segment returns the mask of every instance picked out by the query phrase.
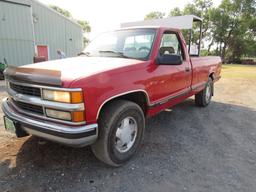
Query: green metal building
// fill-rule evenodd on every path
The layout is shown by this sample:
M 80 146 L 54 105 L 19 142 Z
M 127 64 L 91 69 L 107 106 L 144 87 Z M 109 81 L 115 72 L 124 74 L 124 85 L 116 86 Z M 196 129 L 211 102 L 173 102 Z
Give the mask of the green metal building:
M 43 56 L 47 60 L 58 59 L 57 49 L 59 49 L 65 53 L 67 57 L 75 56 L 83 50 L 83 40 L 82 29 L 80 25 L 56 12 L 45 5 L 35 0 L 0 0 L 0 63 L 6 61 L 10 65 L 18 66 L 33 63 L 34 56 Z

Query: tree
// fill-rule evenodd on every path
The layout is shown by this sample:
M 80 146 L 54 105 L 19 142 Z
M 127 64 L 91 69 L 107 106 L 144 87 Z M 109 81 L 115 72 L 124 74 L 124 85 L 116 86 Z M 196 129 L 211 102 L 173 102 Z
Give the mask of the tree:
M 169 14 L 169 17 L 175 16 L 179 16 L 183 15 L 183 12 L 179 9 L 181 8 L 176 7 L 172 9 Z
M 145 16 L 144 20 L 161 19 L 164 18 L 165 14 L 166 13 L 155 11 L 155 12 L 151 12 Z
M 211 10 L 210 15 L 210 19 L 212 23 L 212 33 L 214 41 L 217 46 L 216 53 L 220 54 L 224 61 L 229 62 L 238 62 L 242 56 L 252 55 L 252 52 L 247 47 L 254 47 L 256 43 L 255 34 L 253 27 L 253 23 L 255 18 L 256 8 L 254 0 L 223 0 L 220 6 Z M 254 50 L 254 56 L 256 54 Z
M 190 15 L 195 15 L 202 18 L 203 19 L 202 32 L 202 42 L 207 42 L 211 42 L 212 39 L 211 39 L 209 31 L 210 31 L 209 12 L 209 11 L 212 6 L 213 5 L 212 0 L 195 0 L 191 3 L 186 4 L 183 10 L 180 9 L 176 7 L 170 11 L 169 16 L 173 16 Z M 191 38 L 192 43 L 196 43 L 198 40 L 200 35 L 200 31 L 198 30 L 200 26 L 199 23 L 195 23 L 194 25 L 194 29 L 192 35 L 192 40 Z M 183 34 L 187 42 L 188 42 L 190 34 L 190 31 L 188 30 L 183 30 Z M 208 49 L 213 45 L 210 43 Z M 203 43 L 202 46 L 204 45 Z
M 87 33 L 91 32 L 91 26 L 90 28 L 89 22 L 82 20 L 77 20 L 77 23 L 81 25 L 83 30 L 84 34 L 87 34 Z M 83 37 L 83 42 L 84 46 L 88 45 L 90 41 L 89 40 L 85 35 Z
M 194 0 L 193 3 L 190 3 L 185 6 L 183 12 L 184 15 L 195 15 L 203 19 L 202 28 L 202 46 L 204 46 L 205 42 L 209 42 L 213 41 L 212 40 L 210 33 L 209 34 L 210 28 L 209 15 L 209 11 L 212 6 L 213 5 L 212 0 Z M 194 30 L 192 35 L 192 42 L 194 43 L 199 39 L 200 33 L 199 31 Z M 193 25 L 195 25 L 195 29 L 199 29 L 199 23 L 195 24 Z M 211 46 L 211 43 L 210 43 L 208 49 L 209 50 Z
M 256 0 L 222 0 L 221 4 L 217 7 L 213 7 L 212 0 L 194 0 L 193 2 L 186 5 L 183 9 L 175 8 L 171 10 L 168 16 L 191 15 L 189 14 L 195 15 L 203 19 L 202 35 L 202 46 L 208 45 L 207 49 L 202 50 L 205 55 L 212 54 L 221 56 L 224 62 L 238 62 L 244 57 L 256 57 Z M 192 39 L 192 43 L 196 43 L 199 38 L 200 34 L 198 30 L 193 30 Z M 164 14 L 163 13 L 159 16 L 160 15 L 153 12 L 144 17 L 155 18 L 162 18 Z M 183 34 L 188 43 L 189 34 L 190 34 L 188 30 L 183 30 Z M 199 28 L 198 24 L 194 24 L 194 28 Z
M 72 18 L 72 16 L 70 12 L 64 9 L 54 5 L 49 5 L 49 7 L 53 9 L 59 13 L 65 16 L 65 17 Z
M 86 33 L 91 32 L 91 28 L 89 24 L 89 22 L 82 20 L 77 20 L 77 23 L 81 25 L 84 33 Z

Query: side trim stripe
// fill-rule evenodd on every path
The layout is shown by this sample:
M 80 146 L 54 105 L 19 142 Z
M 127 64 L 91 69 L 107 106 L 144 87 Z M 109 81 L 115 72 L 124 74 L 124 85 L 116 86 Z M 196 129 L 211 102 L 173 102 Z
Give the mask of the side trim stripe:
M 191 90 L 195 90 L 199 88 L 203 87 L 207 84 L 205 82 L 192 86 L 192 88 L 187 88 L 184 90 L 175 95 L 168 96 L 168 97 L 163 99 L 159 101 L 153 102 L 155 103 L 150 103 L 150 101 L 148 93 L 144 90 L 142 89 L 125 92 L 121 94 L 116 95 L 108 99 L 103 102 L 98 110 L 96 118 L 97 120 L 99 116 L 101 110 L 104 105 L 105 104 L 109 101 L 120 96 L 122 96 L 131 93 L 137 92 L 141 92 L 145 93 L 145 94 L 147 98 L 147 103 L 150 109 L 151 108 L 152 108 L 166 103 L 170 101 L 179 97 L 187 95 Z
M 183 96 L 187 94 L 192 90 L 196 90 L 196 89 L 205 87 L 206 85 L 206 83 L 204 82 L 193 86 L 191 87 L 193 88 L 188 88 L 185 90 L 181 92 L 176 95 L 173 95 L 169 97 L 166 99 L 164 99 L 160 101 L 150 105 L 150 106 L 148 107 L 153 108 L 155 107 L 166 103 L 179 97 Z
M 158 102 L 156 102 L 152 104 L 148 107 L 153 108 L 155 107 L 166 103 L 177 98 L 188 94 L 191 90 L 191 88 L 188 88 L 175 95 L 169 96 L 169 97 Z
M 196 89 L 205 87 L 207 83 L 208 82 L 202 82 L 204 83 L 200 83 L 192 86 L 192 90 L 196 90 Z

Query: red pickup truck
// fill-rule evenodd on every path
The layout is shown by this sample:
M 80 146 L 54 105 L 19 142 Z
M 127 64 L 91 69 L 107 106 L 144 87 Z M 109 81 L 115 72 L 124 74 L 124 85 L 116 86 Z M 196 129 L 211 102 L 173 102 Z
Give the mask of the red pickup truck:
M 28 65 L 16 68 L 10 66 L 5 73 L 9 97 L 2 102 L 6 130 L 14 132 L 19 138 L 30 134 L 53 141 L 72 146 L 80 147 L 90 145 L 97 158 L 112 166 L 119 166 L 129 160 L 138 149 L 141 143 L 145 129 L 145 119 L 177 104 L 194 95 L 196 106 L 205 107 L 210 103 L 214 88 L 214 82 L 220 79 L 221 61 L 220 57 L 190 57 L 184 39 L 180 30 L 161 27 L 139 27 L 135 28 L 127 28 L 105 33 L 94 40 L 86 49 L 83 56 Z

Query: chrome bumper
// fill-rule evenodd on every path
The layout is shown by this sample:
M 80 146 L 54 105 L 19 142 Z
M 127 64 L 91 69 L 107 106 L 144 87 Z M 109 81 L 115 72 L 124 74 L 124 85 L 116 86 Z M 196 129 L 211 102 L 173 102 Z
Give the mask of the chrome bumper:
M 7 117 L 20 124 L 20 128 L 29 134 L 37 136 L 49 140 L 63 144 L 76 147 L 80 147 L 84 146 L 89 145 L 95 142 L 98 136 L 98 125 L 94 124 L 79 126 L 74 126 L 66 125 L 55 123 L 48 121 L 36 119 L 29 117 L 19 113 L 12 107 L 7 98 L 2 101 L 2 109 L 4 113 Z

